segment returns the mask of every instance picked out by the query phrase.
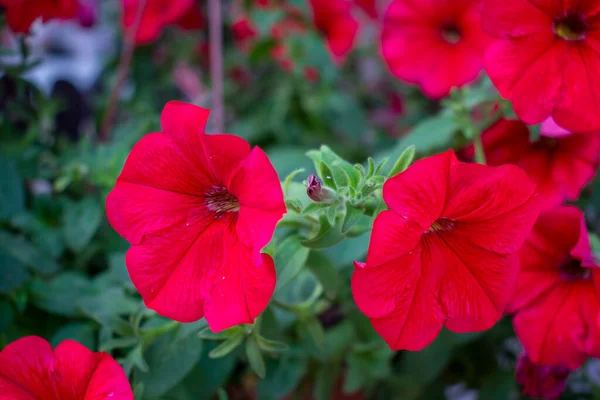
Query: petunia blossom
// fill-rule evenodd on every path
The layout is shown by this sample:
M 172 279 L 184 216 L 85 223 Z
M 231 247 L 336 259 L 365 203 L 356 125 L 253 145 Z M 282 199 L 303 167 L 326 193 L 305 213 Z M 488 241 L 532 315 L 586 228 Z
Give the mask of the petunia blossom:
M 381 41 L 381 49 L 383 57 L 390 71 L 401 80 L 418 85 L 429 98 L 440 98 L 446 96 L 452 87 L 460 87 L 476 79 L 483 68 L 484 51 L 490 39 L 481 29 L 480 20 L 481 0 L 456 0 L 452 1 L 440 0 L 421 1 L 405 0 L 393 0 L 385 13 Z
M 366 264 L 357 263 L 352 279 L 352 290 L 355 301 L 360 310 L 369 317 L 374 328 L 393 349 L 420 350 L 432 342 L 444 325 L 453 332 L 473 332 L 488 329 L 500 318 L 515 289 L 519 266 L 517 252 L 534 223 L 539 208 L 535 186 L 521 169 L 515 166 L 494 167 L 459 162 L 450 150 L 444 153 L 420 160 L 405 171 L 386 181 L 383 188 L 383 197 L 389 209 L 380 213 L 375 219 L 367 257 Z
M 600 316 L 600 305 L 597 287 L 600 277 L 600 269 L 594 262 L 584 221 L 582 212 L 573 206 L 564 206 L 541 213 L 531 233 L 519 253 L 521 265 L 516 294 L 507 311 L 515 313 L 513 320 L 515 331 L 529 357 L 534 363 L 547 366 L 563 366 L 574 370 L 581 366 L 587 357 L 600 357 L 600 328 L 598 324 Z
M 487 164 L 496 166 L 506 164 L 515 164 L 523 168 L 538 187 L 539 192 L 543 198 L 547 208 L 557 206 L 565 200 L 577 200 L 583 187 L 592 179 L 600 163 L 600 133 L 572 134 L 561 137 L 549 137 L 543 136 L 532 142 L 529 129 L 523 122 L 515 120 L 500 120 L 483 133 L 482 138 Z M 472 147 L 466 152 L 472 154 Z M 542 129 L 550 129 L 549 124 Z
M 122 24 L 125 30 L 129 29 L 135 25 L 139 16 L 139 25 L 135 35 L 135 41 L 137 45 L 142 45 L 151 43 L 158 39 L 159 35 L 165 27 L 176 24 L 185 29 L 198 29 L 204 25 L 204 18 L 200 9 L 194 0 L 147 0 L 145 3 L 140 0 L 121 0 L 122 8 Z M 144 6 L 143 10 L 139 9 Z
M 34 21 L 40 18 L 45 22 L 51 19 L 73 19 L 77 16 L 78 8 L 78 4 L 77 0 L 0 0 L 0 6 L 6 8 L 6 21 L 13 32 L 20 33 L 27 33 Z
M 79 343 L 69 340 L 62 341 L 54 350 L 46 340 L 40 337 L 28 336 L 17 340 L 7 345 L 0 353 L 0 399 L 35 400 L 94 400 L 99 399 L 124 400 L 133 400 L 134 398 L 130 385 L 121 366 L 107 353 L 94 353 Z
M 522 353 L 517 362 L 515 378 L 518 384 L 521 385 L 521 391 L 523 395 L 532 397 L 538 399 L 558 399 L 566 387 L 566 381 L 571 371 L 567 367 L 559 366 L 548 366 L 538 365 L 532 362 L 526 353 Z
M 259 252 L 272 238 L 275 226 L 285 212 L 282 192 L 277 174 L 264 152 L 258 148 L 251 149 L 246 141 L 238 137 L 225 134 L 208 135 L 204 133 L 209 111 L 193 105 L 172 101 L 165 106 L 161 118 L 162 132 L 148 134 L 134 146 L 113 189 L 107 198 L 107 216 L 114 229 L 133 245 L 126 255 L 126 263 L 131 279 L 147 306 L 165 317 L 184 322 L 194 321 L 204 317 L 214 332 L 242 323 L 250 323 L 266 307 L 275 286 L 275 272 L 271 256 Z
M 560 126 L 573 132 L 586 132 L 600 129 L 600 82 L 597 78 L 600 62 L 600 3 L 595 0 L 485 0 L 481 19 L 483 29 L 495 38 L 485 54 L 486 71 L 502 96 L 510 100 L 518 117 L 528 124 L 537 124 L 551 116 Z
M 325 38 L 335 61 L 341 63 L 353 47 L 358 31 L 359 25 L 357 21 L 351 13 L 352 5 L 348 0 L 308 0 L 312 10 L 314 23 L 316 27 L 322 34 Z

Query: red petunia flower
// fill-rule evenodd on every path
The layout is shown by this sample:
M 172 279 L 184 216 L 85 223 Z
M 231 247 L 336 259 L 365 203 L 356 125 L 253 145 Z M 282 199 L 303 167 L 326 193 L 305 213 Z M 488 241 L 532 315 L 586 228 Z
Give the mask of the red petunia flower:
M 598 324 L 600 316 L 600 304 L 595 286 L 600 278 L 600 269 L 595 265 L 591 252 L 583 215 L 576 207 L 564 206 L 541 213 L 531 233 L 519 253 L 521 265 L 516 294 L 507 311 L 516 313 L 513 322 L 516 333 L 532 361 L 537 364 L 551 366 L 564 366 L 574 370 L 580 367 L 587 357 L 600 357 L 600 328 Z
M 395 0 L 389 6 L 384 17 L 382 39 L 382 55 L 392 73 L 402 80 L 419 85 L 426 95 L 432 98 L 440 98 L 446 96 L 452 87 L 464 85 L 476 79 L 483 67 L 483 55 L 489 39 L 483 32 L 480 25 L 481 0 L 429 1 Z
M 450 150 L 444 153 L 418 161 L 405 171 L 387 181 L 383 188 L 383 197 L 390 210 L 384 211 L 375 218 L 366 264 L 357 263 L 352 279 L 352 291 L 358 308 L 369 317 L 375 329 L 393 349 L 421 350 L 433 340 L 444 325 L 453 332 L 470 332 L 488 329 L 500 318 L 514 291 L 519 268 L 517 252 L 534 223 L 538 213 L 535 187 L 520 168 L 513 166 L 494 167 L 459 162 Z
M 378 16 L 377 4 L 377 0 L 353 0 L 354 4 L 358 6 L 368 16 L 373 19 L 376 19 Z
M 352 4 L 347 0 L 309 0 L 312 10 L 314 23 L 317 28 L 324 36 L 335 61 L 341 63 L 353 47 L 357 35 L 359 24 L 351 13 Z
M 144 10 L 142 12 L 138 30 L 136 31 L 135 40 L 136 44 L 141 45 L 152 43 L 158 38 L 161 32 L 166 26 L 176 24 L 185 29 L 197 29 L 204 25 L 204 17 L 194 0 L 147 0 Z M 122 24 L 125 30 L 134 26 L 139 12 L 139 8 L 142 4 L 140 0 L 121 0 L 122 4 Z
M 523 168 L 534 182 L 538 185 L 538 191 L 542 196 L 548 209 L 560 204 L 565 200 L 577 200 L 582 189 L 593 177 L 600 163 L 600 133 L 573 134 L 562 137 L 541 137 L 533 143 L 530 139 L 530 133 L 528 128 L 524 123 L 514 120 L 500 120 L 482 134 L 482 138 L 487 164 L 492 165 L 515 164 Z M 472 154 L 472 146 L 469 152 Z
M 518 384 L 522 386 L 522 393 L 526 396 L 533 397 L 539 399 L 558 399 L 566 387 L 566 381 L 571 371 L 565 367 L 554 367 L 537 365 L 530 360 L 526 353 L 522 353 L 517 362 L 516 373 L 516 380 Z
M 96 399 L 133 400 L 134 396 L 124 371 L 109 354 L 92 352 L 77 342 L 66 340 L 59 344 L 54 351 L 46 340 L 40 337 L 29 336 L 10 343 L 0 353 L 0 399 L 36 400 L 91 400 Z
M 232 24 L 232 30 L 234 41 L 239 50 L 245 53 L 249 52 L 251 44 L 258 35 L 256 28 L 252 24 L 247 17 L 241 17 Z
M 77 0 L 0 0 L 0 6 L 6 7 L 6 20 L 12 31 L 19 33 L 27 33 L 34 21 L 40 18 L 45 22 L 51 19 L 73 19 L 77 16 L 78 8 L 78 4 Z
M 259 252 L 271 239 L 275 226 L 285 212 L 283 197 L 277 174 L 264 152 L 258 148 L 251 149 L 246 141 L 238 137 L 224 134 L 208 135 L 203 133 L 209 111 L 193 105 L 172 101 L 165 106 L 161 116 L 162 132 L 146 135 L 133 148 L 113 189 L 107 198 L 107 216 L 113 228 L 132 244 L 126 258 L 127 267 L 132 281 L 142 296 L 147 306 L 166 317 L 185 323 L 205 317 L 214 332 L 242 323 L 250 323 L 266 307 L 275 285 L 275 271 L 271 257 Z
M 485 58 L 486 69 L 492 81 L 503 96 L 511 101 L 518 117 L 528 124 L 538 124 L 551 115 L 560 126 L 574 132 L 586 132 L 600 129 L 600 81 L 597 76 L 600 65 L 600 3 L 595 0 L 504 0 L 485 0 L 482 16 L 482 27 L 496 39 L 487 51 Z

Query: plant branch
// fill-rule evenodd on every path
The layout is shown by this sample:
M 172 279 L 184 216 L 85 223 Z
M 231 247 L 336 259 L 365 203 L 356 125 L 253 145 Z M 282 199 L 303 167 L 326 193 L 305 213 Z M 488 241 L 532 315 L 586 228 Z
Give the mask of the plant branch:
M 214 130 L 218 133 L 224 133 L 224 117 L 223 94 L 223 60 L 222 37 L 222 23 L 221 0 L 208 0 L 209 18 L 209 47 L 211 87 L 212 99 L 212 113 L 214 124 Z
M 120 56 L 119 66 L 117 72 L 117 79 L 110 94 L 104 118 L 102 122 L 99 138 L 99 142 L 105 142 L 109 140 L 113 122 L 119 101 L 120 93 L 128 75 L 135 48 L 135 37 L 139 28 L 144 10 L 148 0 L 140 0 L 138 6 L 136 17 L 134 22 L 125 33 L 124 38 L 124 42 Z

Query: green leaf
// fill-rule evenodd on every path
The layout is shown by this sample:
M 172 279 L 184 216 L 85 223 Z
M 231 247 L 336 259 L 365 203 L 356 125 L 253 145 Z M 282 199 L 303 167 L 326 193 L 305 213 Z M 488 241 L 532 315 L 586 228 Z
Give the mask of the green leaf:
M 302 245 L 310 248 L 317 249 L 321 249 L 325 248 L 330 247 L 340 242 L 344 237 L 341 233 L 341 218 L 336 225 L 332 226 L 328 221 L 327 216 L 321 216 L 320 223 L 320 228 L 318 233 L 313 237 L 309 239 L 302 241 Z
M 54 259 L 55 259 L 61 256 L 65 247 L 61 231 L 56 228 L 51 228 L 39 220 L 34 215 L 24 212 L 15 216 L 11 220 L 11 225 L 27 234 L 31 236 L 31 239 L 34 244 L 41 248 L 42 251 L 50 255 Z
M 303 207 L 303 206 L 300 200 L 296 199 L 288 199 L 285 201 L 286 207 L 287 209 L 296 213 L 300 213 L 302 211 Z
M 299 237 L 294 235 L 288 237 L 279 244 L 273 257 L 278 277 L 276 287 L 276 291 L 287 285 L 300 271 L 305 264 L 307 258 L 310 250 L 308 248 L 304 247 Z
M 346 203 L 346 212 L 340 233 L 344 234 L 348 232 L 356 223 L 360 221 L 364 214 L 363 210 L 354 206 L 350 203 Z
M 14 310 L 12 306 L 9 301 L 0 299 L 0 332 L 4 332 L 10 327 L 13 322 L 14 316 Z
M 267 362 L 266 377 L 258 383 L 258 398 L 266 400 L 278 400 L 284 397 L 294 390 L 300 383 L 307 370 L 307 359 L 301 355 L 301 350 L 291 354 L 287 353 L 277 360 L 270 360 Z
M 52 274 L 58 271 L 60 267 L 52 258 L 51 256 L 29 242 L 22 237 L 19 237 L 0 231 L 0 249 L 3 249 L 6 254 L 26 265 L 27 265 L 37 272 L 44 275 Z
M 328 400 L 332 398 L 332 392 L 337 381 L 340 370 L 340 363 L 330 363 L 328 364 L 321 364 L 318 368 L 316 374 L 316 379 L 313 391 L 313 393 L 315 400 Z
M 123 337 L 111 339 L 105 342 L 100 345 L 100 351 L 110 352 L 115 349 L 122 349 L 132 347 L 136 345 L 140 342 L 140 338 L 133 336 Z
M 290 348 L 286 343 L 273 340 L 267 339 L 261 336 L 258 336 L 258 345 L 260 349 L 267 352 L 276 354 L 281 353 L 286 351 Z
M 28 273 L 27 266 L 22 263 L 18 260 L 5 253 L 6 252 L 0 250 L 0 293 L 7 293 L 14 289 L 18 288 L 30 279 L 30 274 Z
M 334 175 L 329 166 L 322 161 L 321 161 L 319 166 L 320 176 L 322 180 L 324 185 L 333 189 L 337 189 L 336 182 L 334 179 Z
M 447 147 L 450 142 L 459 128 L 453 114 L 445 111 L 435 116 L 427 119 L 415 127 L 409 134 L 405 136 L 390 150 L 378 156 L 379 159 L 386 157 L 393 159 L 398 159 L 403 152 L 412 145 L 421 153 L 427 154 L 433 151 Z
M 71 317 L 80 315 L 78 304 L 79 300 L 90 292 L 91 288 L 91 284 L 86 277 L 78 273 L 72 272 L 66 272 L 47 282 L 43 282 L 39 280 L 34 280 L 31 286 L 32 300 L 36 306 L 51 313 Z
M 510 372 L 498 371 L 492 377 L 484 382 L 479 393 L 479 398 L 487 400 L 501 400 L 515 398 L 513 395 L 517 389 L 514 375 Z
M 25 193 L 23 181 L 14 164 L 0 158 L 0 176 L 2 177 L 0 180 L 0 219 L 8 219 L 24 211 L 25 209 Z
M 443 370 L 450 360 L 454 343 L 453 337 L 450 332 L 444 329 L 433 342 L 424 349 L 418 352 L 405 352 L 400 364 L 400 373 L 409 376 L 414 380 L 422 384 L 428 384 L 434 381 Z
M 329 298 L 333 298 L 337 292 L 341 282 L 340 275 L 338 271 L 335 268 L 332 262 L 322 252 L 313 250 L 309 255 L 306 264 L 308 268 L 316 277 L 324 288 L 326 294 Z
M 284 182 L 284 192 L 286 196 L 288 195 L 289 187 L 295 176 L 305 171 L 305 169 L 301 168 L 300 169 L 296 169 L 292 171 L 292 172 L 288 174 Z
M 210 358 L 220 358 L 225 356 L 230 353 L 244 341 L 245 335 L 244 331 L 242 329 L 238 330 L 232 335 L 223 342 L 221 343 L 208 354 Z
M 207 340 L 223 340 L 229 338 L 242 328 L 238 326 L 235 326 L 228 329 L 218 332 L 211 332 L 210 327 L 206 327 L 198 332 L 198 336 L 202 339 Z
M 246 342 L 246 354 L 248 358 L 250 366 L 255 373 L 261 378 L 265 378 L 265 365 L 256 337 L 250 336 Z
M 331 205 L 330 203 L 312 203 L 303 209 L 300 215 L 303 216 L 311 214 L 319 210 L 325 209 Z
M 208 358 L 208 354 L 216 344 L 213 342 L 208 342 L 203 345 L 204 349 L 201 359 L 185 378 L 183 384 L 190 394 L 190 397 L 194 400 L 213 400 L 213 396 L 220 386 L 224 384 L 233 372 L 236 365 L 236 358 L 233 354 L 217 359 Z
M 388 177 L 394 176 L 403 171 L 407 169 L 412 162 L 414 158 L 415 152 L 415 146 L 411 145 L 403 152 L 394 165 L 390 171 Z
M 135 381 L 144 384 L 144 392 L 147 397 L 157 397 L 165 395 L 168 391 L 183 379 L 200 359 L 202 352 L 202 342 L 196 335 L 192 335 L 180 340 L 175 340 L 178 332 L 174 331 L 157 337 L 144 353 L 144 357 L 148 365 L 149 372 L 136 371 L 135 377 Z
M 94 198 L 90 197 L 76 203 L 69 203 L 65 211 L 63 225 L 64 223 L 63 231 L 67 246 L 73 251 L 78 252 L 82 250 L 90 241 L 97 230 L 102 219 L 102 213 L 100 205 Z
M 368 365 L 363 358 L 353 353 L 346 359 L 347 367 L 342 388 L 344 394 L 351 394 L 360 390 L 364 386 L 367 377 Z
M 88 295 L 78 300 L 78 305 L 83 313 L 99 321 L 104 322 L 121 315 L 133 314 L 139 306 L 138 302 L 132 298 L 126 295 L 124 288 L 120 287 L 111 287 L 100 292 Z
M 51 338 L 49 342 L 54 348 L 63 341 L 69 339 L 77 342 L 83 345 L 89 349 L 96 349 L 96 341 L 97 327 L 92 323 L 71 323 L 64 326 L 55 333 Z

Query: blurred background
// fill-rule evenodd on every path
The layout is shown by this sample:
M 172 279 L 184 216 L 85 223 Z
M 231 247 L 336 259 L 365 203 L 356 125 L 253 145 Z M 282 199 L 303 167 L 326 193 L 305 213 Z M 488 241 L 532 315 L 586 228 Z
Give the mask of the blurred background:
M 511 399 L 519 396 L 514 377 L 515 362 L 521 348 L 506 317 L 488 332 L 458 336 L 444 330 L 434 343 L 421 352 L 392 352 L 353 304 L 349 283 L 353 260 L 364 259 L 369 240 L 368 233 L 321 252 L 321 258 L 299 252 L 275 263 L 307 262 L 287 289 L 274 296 L 293 304 L 308 299 L 318 283 L 326 306 L 307 318 L 269 305 L 261 322 L 264 337 L 288 343 L 289 350 L 266 356 L 266 378 L 260 379 L 250 369 L 241 347 L 217 359 L 208 355 L 219 343 L 197 336 L 205 321 L 174 327 L 144 307 L 127 274 L 123 257 L 129 245 L 112 230 L 105 217 L 104 202 L 133 144 L 146 133 L 160 130 L 159 115 L 166 101 L 177 99 L 213 109 L 207 132 L 234 133 L 265 149 L 282 179 L 297 168 L 306 168 L 306 177 L 315 168 L 305 152 L 324 144 L 352 163 L 365 163 L 368 156 L 396 158 L 411 144 L 421 157 L 452 147 L 459 150 L 469 142 L 454 114 L 446 112 L 467 104 L 475 120 L 484 120 L 491 115 L 511 114 L 483 72 L 470 86 L 443 99 L 429 99 L 418 87 L 401 82 L 389 72 L 381 56 L 380 39 L 386 0 L 345 2 L 345 11 L 357 27 L 348 49 L 339 52 L 327 24 L 317 18 L 308 0 L 221 0 L 222 42 L 210 45 L 208 5 L 204 0 L 189 1 L 173 19 L 164 17 L 178 0 L 166 1 L 148 18 L 136 15 L 141 0 L 80 0 L 76 18 L 35 21 L 27 34 L 14 34 L 6 23 L 6 13 L 1 10 L 0 43 L 0 348 L 20 337 L 31 334 L 44 336 L 54 345 L 69 337 L 92 349 L 110 352 L 124 366 L 139 399 L 428 399 Z M 563 398 L 600 399 L 600 362 L 592 361 L 571 376 Z M 592 233 L 599 230 L 600 185 L 597 180 L 586 188 L 578 204 L 585 213 Z M 215 93 L 214 69 L 222 63 L 222 97 Z M 139 27 L 135 36 L 130 27 Z

